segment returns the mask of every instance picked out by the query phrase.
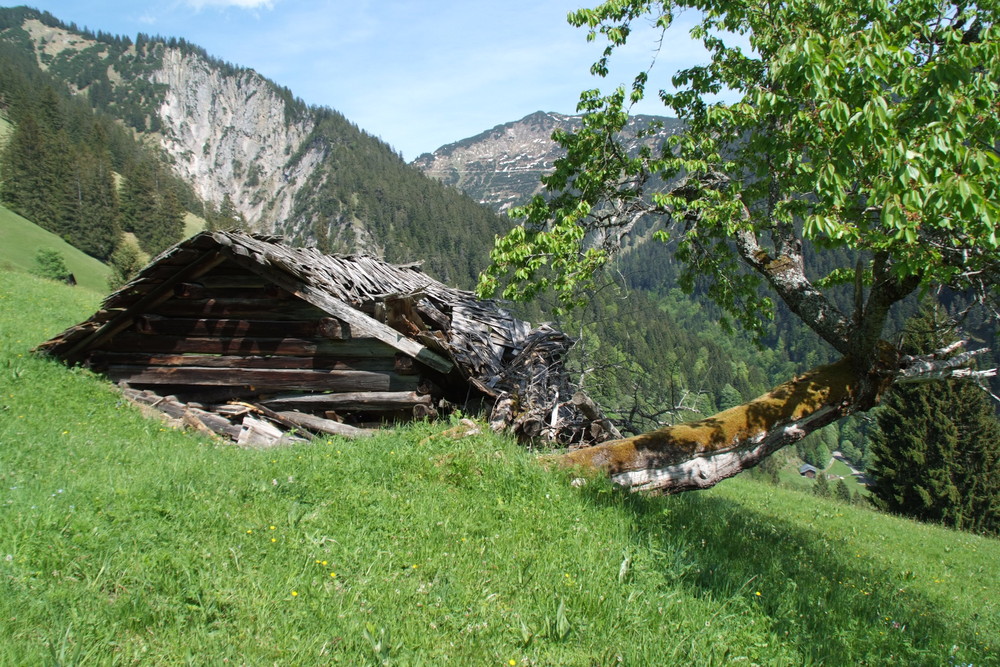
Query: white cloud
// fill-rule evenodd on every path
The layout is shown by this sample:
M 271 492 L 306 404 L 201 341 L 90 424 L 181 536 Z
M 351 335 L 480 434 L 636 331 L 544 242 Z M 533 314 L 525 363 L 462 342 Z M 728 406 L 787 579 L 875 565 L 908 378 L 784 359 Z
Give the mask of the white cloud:
M 233 7 L 243 9 L 257 9 L 262 8 L 269 9 L 273 9 L 274 0 L 186 0 L 187 4 L 198 10 L 208 7 L 213 7 L 224 8 Z

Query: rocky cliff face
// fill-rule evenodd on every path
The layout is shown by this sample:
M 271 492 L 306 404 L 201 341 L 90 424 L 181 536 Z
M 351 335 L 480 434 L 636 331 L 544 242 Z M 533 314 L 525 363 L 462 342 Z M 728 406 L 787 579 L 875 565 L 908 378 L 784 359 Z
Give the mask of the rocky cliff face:
M 123 100 L 140 107 L 152 117 L 147 124 L 156 130 L 147 133 L 150 140 L 160 145 L 178 176 L 190 183 L 201 200 L 220 206 L 227 195 L 251 229 L 267 232 L 291 216 L 295 197 L 326 153 L 322 145 L 306 146 L 316 126 L 316 114 L 282 95 L 279 88 L 252 70 L 221 66 L 207 59 L 196 49 L 158 43 L 142 48 L 132 45 L 121 51 L 68 29 L 29 18 L 22 26 L 34 44 L 39 65 L 57 76 L 81 70 L 100 57 L 107 65 L 107 81 L 117 92 L 109 112 L 124 107 Z M 89 87 L 78 85 L 79 79 L 66 78 L 71 91 L 86 96 Z M 134 86 L 137 76 L 149 82 L 143 87 Z M 145 94 L 136 94 L 137 89 L 148 90 Z
M 253 229 L 272 231 L 275 222 L 291 217 L 294 198 L 324 156 L 321 146 L 303 147 L 316 125 L 313 117 L 307 114 L 295 119 L 287 118 L 286 103 L 260 75 L 248 69 L 227 75 L 196 55 L 183 53 L 180 49 L 168 48 L 164 50 L 161 67 L 150 75 L 153 82 L 167 86 L 158 112 L 162 126 L 160 143 L 172 160 L 179 175 L 194 185 L 198 196 L 219 205 L 227 194 Z
M 539 111 L 518 121 L 499 125 L 476 136 L 441 147 L 433 153 L 420 155 L 413 163 L 427 175 L 458 189 L 484 204 L 501 211 L 523 202 L 541 190 L 540 177 L 552 170 L 554 161 L 560 154 L 559 146 L 549 138 L 556 129 L 573 129 L 575 117 Z
M 580 127 L 581 117 L 539 111 L 517 121 L 499 125 L 474 137 L 441 147 L 433 153 L 419 156 L 412 164 L 429 176 L 458 189 L 482 203 L 502 212 L 523 203 L 543 190 L 539 178 L 553 170 L 555 161 L 565 153 L 550 137 L 558 129 L 571 131 Z M 667 118 L 655 118 L 665 124 L 663 129 L 655 135 L 644 140 L 651 145 L 658 145 L 679 128 L 679 121 Z M 639 127 L 646 127 L 654 118 L 646 116 L 633 117 L 627 132 L 634 136 Z

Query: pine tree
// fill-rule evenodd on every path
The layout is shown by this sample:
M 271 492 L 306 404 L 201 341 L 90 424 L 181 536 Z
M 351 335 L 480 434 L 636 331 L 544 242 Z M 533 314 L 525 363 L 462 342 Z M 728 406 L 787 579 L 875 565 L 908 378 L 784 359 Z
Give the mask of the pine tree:
M 984 392 L 969 382 L 950 381 L 932 384 L 898 385 L 875 416 L 877 427 L 872 434 L 869 472 L 875 480 L 872 502 L 882 510 L 982 533 L 1000 533 L 1000 425 Z M 923 308 L 907 328 L 906 351 L 912 353 L 930 352 L 952 341 L 954 337 L 941 308 L 935 304 Z
M 743 403 L 743 399 L 739 392 L 729 383 L 727 382 L 723 387 L 720 393 L 718 403 L 718 409 L 723 410 L 739 405 Z
M 828 477 L 824 472 L 820 471 L 817 474 L 815 483 L 813 489 L 814 494 L 820 497 L 827 498 L 831 497 L 831 490 Z
M 851 493 L 844 479 L 840 479 L 834 486 L 834 497 L 838 500 L 845 503 L 851 503 Z
M 15 128 L 3 153 L 2 165 L 3 181 L 0 195 L 10 208 L 48 230 L 61 235 L 66 231 L 68 201 L 66 185 L 70 151 L 69 144 L 64 132 L 53 130 L 33 115 L 24 115 Z
M 235 230 L 247 231 L 248 227 L 242 216 L 237 210 L 228 192 L 224 197 L 223 201 L 218 210 L 206 206 L 205 215 L 208 230 L 222 230 L 226 231 Z
M 121 234 L 117 190 L 111 165 L 110 156 L 107 152 L 89 147 L 82 147 L 76 152 L 69 179 L 71 199 L 69 220 L 64 233 L 66 240 L 76 247 L 104 261 L 110 257 Z
M 124 230 L 135 234 L 143 251 L 155 255 L 183 238 L 185 212 L 175 187 L 155 164 L 147 160 L 140 160 L 128 170 L 121 196 L 122 226 Z
M 145 227 L 147 223 L 153 216 L 156 208 L 155 189 L 155 183 L 152 174 L 152 169 L 146 162 L 140 161 L 128 165 L 121 191 L 121 204 L 122 226 L 124 231 L 134 233 L 141 242 L 146 233 Z
M 169 185 L 162 185 L 159 189 L 153 227 L 147 250 L 151 254 L 157 254 L 184 238 L 184 224 L 185 212 L 175 189 Z
M 129 281 L 139 272 L 143 265 L 139 250 L 131 239 L 127 239 L 123 237 L 110 257 L 110 263 L 112 267 L 112 273 L 108 278 L 108 287 L 113 290 L 117 290 Z

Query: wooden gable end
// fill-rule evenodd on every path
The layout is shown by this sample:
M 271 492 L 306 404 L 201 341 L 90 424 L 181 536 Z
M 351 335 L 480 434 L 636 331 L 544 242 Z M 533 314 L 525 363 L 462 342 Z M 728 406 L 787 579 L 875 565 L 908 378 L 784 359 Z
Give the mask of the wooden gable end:
M 227 259 L 195 279 L 176 282 L 164 297 L 145 306 L 141 313 L 132 313 L 121 331 L 96 339 L 80 359 L 94 370 L 136 389 L 177 396 L 181 402 L 205 405 L 234 399 L 322 415 L 361 421 L 407 415 L 415 409 L 421 416 L 431 412 L 433 382 L 424 373 L 426 367 L 393 347 L 274 284 L 265 277 Z

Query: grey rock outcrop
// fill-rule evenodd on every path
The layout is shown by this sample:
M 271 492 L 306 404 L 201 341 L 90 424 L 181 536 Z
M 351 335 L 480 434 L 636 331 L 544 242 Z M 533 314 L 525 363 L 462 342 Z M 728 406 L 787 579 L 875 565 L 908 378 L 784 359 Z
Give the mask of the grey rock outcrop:
M 581 126 L 581 117 L 540 111 L 513 122 L 502 124 L 473 137 L 444 146 L 433 152 L 419 156 L 412 163 L 427 175 L 460 190 L 483 204 L 502 212 L 526 202 L 534 195 L 542 192 L 541 177 L 553 171 L 555 161 L 565 152 L 551 137 L 556 130 L 574 131 Z M 681 125 L 674 119 L 639 116 L 632 119 L 625 135 L 634 137 L 637 130 L 655 120 L 663 122 L 663 128 L 654 135 L 641 140 L 651 145 L 659 145 Z M 634 146 L 638 146 L 640 140 L 634 140 Z
M 161 68 L 152 74 L 152 80 L 167 87 L 158 112 L 162 123 L 162 146 L 172 159 L 178 174 L 194 186 L 198 195 L 205 200 L 219 204 L 227 194 L 253 230 L 272 231 L 276 221 L 290 218 L 295 195 L 324 156 L 320 147 L 303 148 L 316 123 L 309 113 L 299 118 L 287 118 L 286 103 L 263 77 L 251 70 L 241 70 L 234 74 L 223 73 L 196 55 L 169 48 L 164 52 Z

